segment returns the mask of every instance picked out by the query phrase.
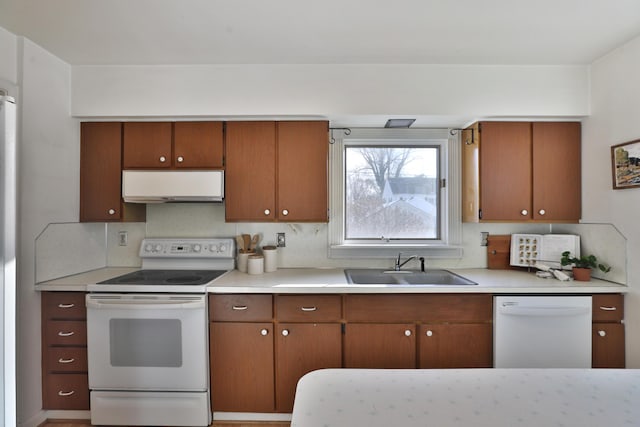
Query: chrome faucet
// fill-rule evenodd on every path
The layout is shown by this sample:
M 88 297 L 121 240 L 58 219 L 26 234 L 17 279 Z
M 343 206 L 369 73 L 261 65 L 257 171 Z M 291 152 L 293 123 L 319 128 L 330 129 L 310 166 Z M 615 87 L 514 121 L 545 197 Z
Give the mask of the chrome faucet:
M 415 259 L 418 257 L 415 255 L 413 255 L 408 258 L 403 262 L 401 262 L 401 252 L 399 252 L 398 256 L 395 263 L 394 270 L 396 271 L 400 271 L 402 266 L 403 266 L 413 259 Z

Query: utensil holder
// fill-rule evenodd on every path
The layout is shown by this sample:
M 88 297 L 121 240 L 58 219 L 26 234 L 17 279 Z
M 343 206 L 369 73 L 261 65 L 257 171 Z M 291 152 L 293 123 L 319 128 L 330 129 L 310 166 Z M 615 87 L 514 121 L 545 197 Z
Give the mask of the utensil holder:
M 247 252 L 239 252 L 237 258 L 237 269 L 241 272 L 247 273 L 248 263 L 248 259 L 250 255 L 254 254 L 255 253 Z

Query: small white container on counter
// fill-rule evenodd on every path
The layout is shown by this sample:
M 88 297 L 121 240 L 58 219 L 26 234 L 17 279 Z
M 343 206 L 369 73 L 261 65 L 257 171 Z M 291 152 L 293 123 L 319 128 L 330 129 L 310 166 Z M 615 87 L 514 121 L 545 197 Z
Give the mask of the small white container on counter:
M 276 246 L 263 246 L 262 250 L 264 257 L 264 272 L 275 272 L 278 267 L 278 254 Z
M 254 255 L 256 253 L 252 252 L 239 252 L 237 258 L 237 269 L 241 272 L 247 273 L 248 263 L 248 259 L 250 255 Z
M 260 255 L 253 254 L 248 257 L 247 270 L 247 274 L 255 275 L 262 274 L 264 270 L 264 256 Z

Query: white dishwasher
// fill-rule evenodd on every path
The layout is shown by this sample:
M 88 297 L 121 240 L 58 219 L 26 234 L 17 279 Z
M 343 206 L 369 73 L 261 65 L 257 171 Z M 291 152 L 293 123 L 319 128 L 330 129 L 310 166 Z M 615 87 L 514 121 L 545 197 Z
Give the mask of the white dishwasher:
M 592 332 L 592 296 L 495 296 L 494 301 L 494 368 L 590 368 L 592 355 L 591 348 Z

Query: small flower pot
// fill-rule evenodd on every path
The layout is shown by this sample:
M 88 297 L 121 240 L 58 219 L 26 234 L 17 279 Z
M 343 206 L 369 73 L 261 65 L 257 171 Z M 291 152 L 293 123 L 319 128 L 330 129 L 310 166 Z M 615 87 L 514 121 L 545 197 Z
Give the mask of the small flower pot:
M 574 280 L 579 281 L 590 281 L 591 277 L 591 269 L 589 268 L 581 268 L 573 267 L 572 272 L 573 270 L 573 274 Z

